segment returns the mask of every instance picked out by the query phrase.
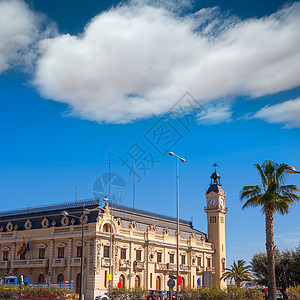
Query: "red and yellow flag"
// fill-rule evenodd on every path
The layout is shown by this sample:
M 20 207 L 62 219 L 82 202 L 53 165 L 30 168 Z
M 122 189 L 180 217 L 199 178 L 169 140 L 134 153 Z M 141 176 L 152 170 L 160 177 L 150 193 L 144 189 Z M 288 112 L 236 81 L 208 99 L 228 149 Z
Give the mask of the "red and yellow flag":
M 25 241 L 25 237 L 23 237 L 23 243 L 17 254 L 17 255 L 21 255 L 26 253 L 27 251 L 26 242 Z

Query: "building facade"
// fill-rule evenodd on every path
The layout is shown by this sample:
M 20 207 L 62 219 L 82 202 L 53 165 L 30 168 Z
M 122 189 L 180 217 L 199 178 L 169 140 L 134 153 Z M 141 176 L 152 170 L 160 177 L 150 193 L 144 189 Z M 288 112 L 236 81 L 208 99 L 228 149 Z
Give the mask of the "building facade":
M 90 209 L 98 207 L 100 201 L 95 200 L 67 203 L 49 206 L 0 213 L 0 275 L 12 275 L 29 277 L 30 282 L 59 282 L 73 280 L 75 289 L 79 292 L 81 276 L 80 271 L 82 246 L 84 247 L 84 261 L 83 281 L 85 298 L 91 300 L 107 291 L 110 277 L 109 270 L 111 266 L 112 284 L 115 288 L 120 281 L 122 287 L 132 289 L 139 287 L 151 290 L 169 290 L 167 283 L 170 275 L 176 275 L 176 219 L 143 211 L 135 210 L 117 205 L 110 207 L 108 203 L 97 211 L 93 211 L 85 217 L 84 228 L 84 245 L 82 245 L 82 226 L 80 218 L 84 207 Z M 202 286 L 209 286 L 214 285 L 226 288 L 225 281 L 219 280 L 226 265 L 225 232 L 225 199 L 226 195 L 221 187 L 219 179 L 213 174 L 211 184 L 206 194 L 207 204 L 208 235 L 193 228 L 191 222 L 180 220 L 179 245 L 179 272 L 183 279 L 183 285 L 196 288 L 198 278 Z M 22 254 L 18 253 L 25 241 L 26 252 Z M 63 215 L 62 211 L 67 211 L 70 215 Z

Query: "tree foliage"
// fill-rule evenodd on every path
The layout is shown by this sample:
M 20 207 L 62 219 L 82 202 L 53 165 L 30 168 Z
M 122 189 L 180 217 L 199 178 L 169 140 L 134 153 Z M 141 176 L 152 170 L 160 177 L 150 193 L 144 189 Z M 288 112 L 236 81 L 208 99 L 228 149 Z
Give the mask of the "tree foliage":
M 238 260 L 237 264 L 235 261 L 234 261 L 230 268 L 226 268 L 225 271 L 222 276 L 221 279 L 230 279 L 230 281 L 234 280 L 237 287 L 240 287 L 240 283 L 243 281 L 247 281 L 252 280 L 255 278 L 252 274 L 251 271 L 251 266 L 249 265 L 244 265 L 247 263 L 243 260 Z
M 296 247 L 296 250 L 285 250 L 281 251 L 277 249 L 274 250 L 275 266 L 275 275 L 277 286 L 281 291 L 284 296 L 286 295 L 286 288 L 296 285 L 300 283 L 300 249 Z M 267 286 L 267 278 L 268 274 L 267 265 L 267 254 L 264 252 L 259 252 L 254 255 L 251 262 L 253 272 L 256 277 L 257 283 L 263 285 Z
M 261 178 L 261 185 L 248 186 L 244 186 L 240 193 L 240 201 L 246 200 L 243 208 L 260 206 L 265 215 L 266 225 L 265 224 L 266 234 L 267 266 L 267 268 L 269 299 L 276 299 L 275 261 L 274 252 L 274 235 L 273 214 L 277 212 L 284 214 L 288 213 L 291 206 L 295 205 L 296 201 L 300 200 L 298 193 L 300 190 L 296 185 L 285 185 L 287 175 L 285 171 L 286 164 L 281 164 L 279 165 L 274 162 L 269 160 L 264 162 L 262 165 L 256 164 L 254 166 L 257 170 Z

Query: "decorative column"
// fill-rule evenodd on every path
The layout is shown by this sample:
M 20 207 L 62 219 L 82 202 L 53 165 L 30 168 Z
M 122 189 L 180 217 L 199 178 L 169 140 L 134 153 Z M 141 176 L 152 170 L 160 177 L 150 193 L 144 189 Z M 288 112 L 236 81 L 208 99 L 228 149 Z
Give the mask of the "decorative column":
M 135 278 L 134 274 L 135 275 L 133 270 L 134 254 L 134 247 L 133 242 L 130 242 L 130 263 L 131 261 L 130 270 L 130 287 L 132 290 L 135 286 L 134 283 Z
M 16 251 L 15 252 L 16 247 L 16 243 L 14 241 L 12 244 L 11 257 L 11 261 L 9 273 L 12 274 L 13 274 L 14 270 L 14 266 Z
M 70 281 L 71 279 L 71 266 L 72 250 L 72 238 L 69 238 L 68 242 L 67 259 L 67 280 Z
M 49 262 L 49 282 L 52 282 L 53 276 L 53 267 L 52 267 L 54 251 L 54 241 L 53 238 L 50 242 L 50 247 Z

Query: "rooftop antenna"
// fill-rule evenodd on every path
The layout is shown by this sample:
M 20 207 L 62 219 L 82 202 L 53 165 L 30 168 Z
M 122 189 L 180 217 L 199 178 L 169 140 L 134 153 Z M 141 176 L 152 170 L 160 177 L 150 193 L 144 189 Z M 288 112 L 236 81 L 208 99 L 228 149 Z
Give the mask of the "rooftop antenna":
M 133 169 L 133 209 L 134 211 L 135 199 L 135 143 L 134 146 L 134 154 Z
M 75 197 L 76 207 L 77 205 L 77 186 L 75 186 Z
M 111 158 L 111 150 L 109 153 L 109 159 L 107 159 L 105 160 L 109 162 L 109 176 L 108 189 L 109 187 L 108 194 L 108 199 L 111 199 L 111 161 L 113 161 Z

